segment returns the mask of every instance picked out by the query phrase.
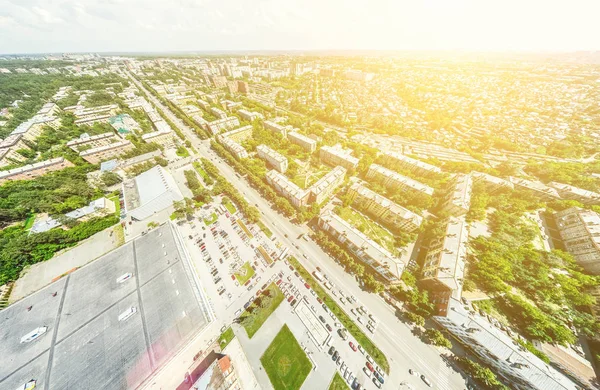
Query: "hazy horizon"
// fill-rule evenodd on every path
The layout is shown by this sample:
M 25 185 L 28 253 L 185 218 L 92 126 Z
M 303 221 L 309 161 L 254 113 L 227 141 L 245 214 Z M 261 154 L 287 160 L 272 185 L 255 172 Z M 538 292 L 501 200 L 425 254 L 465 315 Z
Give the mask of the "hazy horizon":
M 593 20 L 600 10 L 600 3 L 588 0 L 544 2 L 539 0 L 518 1 L 514 0 L 483 4 L 474 0 L 430 0 L 415 4 L 404 0 L 367 2 L 358 0 L 320 2 L 313 0 L 300 2 L 296 0 L 283 1 L 263 0 L 254 2 L 201 0 L 179 0 L 174 2 L 131 0 L 0 0 L 0 54 L 23 54 L 81 52 L 101 52 L 120 53 L 292 51 L 349 51 L 372 50 L 395 51 L 542 52 L 596 51 L 600 49 L 600 25 Z

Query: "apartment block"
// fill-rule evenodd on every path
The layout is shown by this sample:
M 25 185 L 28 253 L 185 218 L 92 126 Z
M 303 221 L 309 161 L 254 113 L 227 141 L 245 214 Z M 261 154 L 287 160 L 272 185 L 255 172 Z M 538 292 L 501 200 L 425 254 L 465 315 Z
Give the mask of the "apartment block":
M 481 182 L 484 183 L 488 192 L 492 193 L 502 189 L 514 190 L 514 186 L 513 183 L 507 180 L 490 175 L 489 174 L 476 171 L 472 171 L 470 174 L 472 178 L 474 184 Z
M 261 113 L 257 112 L 253 112 L 243 109 L 241 109 L 236 112 L 242 117 L 242 119 L 249 121 L 253 121 L 257 119 L 264 119 L 264 117 Z
M 298 208 L 307 205 L 309 200 L 309 191 L 302 189 L 299 187 L 286 177 L 275 170 L 271 170 L 267 172 L 266 177 L 267 182 L 280 194 L 289 200 L 292 205 Z
M 248 125 L 235 129 L 234 129 L 220 135 L 222 137 L 228 138 L 238 143 L 240 143 L 247 139 L 251 137 L 253 129 L 252 125 Z
M 348 193 L 350 199 L 354 206 L 372 217 L 376 220 L 396 230 L 400 230 L 410 232 L 417 230 L 421 225 L 423 221 L 422 217 L 380 195 L 359 183 L 355 183 L 349 188 Z
M 313 153 L 316 149 L 317 143 L 318 142 L 308 137 L 294 131 L 288 133 L 288 140 L 292 143 L 296 144 L 300 146 L 311 153 Z
M 206 111 L 210 110 L 210 104 L 207 102 L 201 99 L 199 99 L 196 101 L 199 106 Z
M 79 106 L 75 106 L 75 110 L 73 112 L 75 116 L 79 119 L 84 119 L 82 118 L 97 116 L 102 115 L 102 116 L 106 115 L 111 116 L 115 114 L 118 108 L 118 104 L 109 104 L 111 105 L 98 106 L 96 107 L 86 108 Z M 66 106 L 65 110 L 69 109 Z
M 147 133 L 142 135 L 142 139 L 146 142 L 150 143 L 150 142 L 158 144 L 163 146 L 166 148 L 172 148 L 176 147 L 174 139 L 174 133 L 169 129 L 163 129 L 155 132 Z
M 213 135 L 217 135 L 223 131 L 228 131 L 240 126 L 239 118 L 231 116 L 233 117 L 229 117 L 222 119 L 216 120 L 208 123 L 207 126 Z
M 389 160 L 399 165 L 400 168 L 408 170 L 422 176 L 433 176 L 442 174 L 442 170 L 438 167 L 396 152 L 386 152 L 382 157 L 387 160 Z
M 393 171 L 376 164 L 371 164 L 371 165 L 367 174 L 367 180 L 375 180 L 381 182 L 385 187 L 407 191 L 415 191 L 422 194 L 433 196 L 434 189 L 422 183 L 399 174 Z
M 232 139 L 230 138 L 219 135 L 217 138 L 220 143 L 231 153 L 233 154 L 235 158 L 239 160 L 248 157 L 248 154 L 244 147 Z
M 548 184 L 552 188 L 556 189 L 560 196 L 565 199 L 576 200 L 584 204 L 591 205 L 600 204 L 600 194 L 595 192 L 590 191 L 576 187 L 566 184 L 556 182 L 552 182 Z
M 337 188 L 344 180 L 346 172 L 347 172 L 345 168 L 341 166 L 337 166 L 321 178 L 309 188 L 310 194 L 309 202 L 320 204 L 324 202 Z
M 4 140 L 0 141 L 0 149 L 10 148 L 16 151 L 20 149 L 30 149 L 28 145 L 24 141 L 23 134 L 9 134 Z
M 108 123 L 112 115 L 108 114 L 100 114 L 96 115 L 90 115 L 76 120 L 73 122 L 77 125 L 91 125 L 95 123 Z
M 106 132 L 98 135 L 90 136 L 86 133 L 82 134 L 79 138 L 71 139 L 66 145 L 74 151 L 79 152 L 83 149 L 88 149 L 95 148 L 107 145 L 117 141 L 116 133 L 110 132 Z
M 288 162 L 287 158 L 274 150 L 263 144 L 257 146 L 257 153 L 260 158 L 268 162 L 270 166 L 276 170 L 281 173 L 285 173 L 288 167 Z
M 422 282 L 429 287 L 431 301 L 436 305 L 437 311 L 437 315 L 442 316 L 447 315 L 449 302 L 451 298 L 460 299 L 462 291 L 462 287 L 465 265 L 467 254 L 467 245 L 469 237 L 467 224 L 463 216 L 458 218 L 454 217 L 450 217 L 447 222 L 444 236 L 442 236 L 430 243 L 428 251 L 422 269 Z
M 36 163 L 5 171 L 0 171 L 0 185 L 7 181 L 22 180 L 30 180 L 46 174 L 50 172 L 61 170 L 67 167 L 73 167 L 72 163 L 62 157 L 52 159 Z
M 509 384 L 511 389 L 520 390 L 576 390 L 580 388 L 573 382 L 550 365 L 546 363 L 518 344 L 507 334 L 499 328 L 493 325 L 487 318 L 465 308 L 463 304 L 457 299 L 451 298 L 446 316 L 434 316 L 433 319 L 465 347 L 488 365 L 504 381 Z
M 271 131 L 281 135 L 284 137 L 287 137 L 287 127 L 285 127 L 277 123 L 269 121 L 264 121 L 263 124 L 265 128 Z
M 328 210 L 319 217 L 318 226 L 330 235 L 359 259 L 368 265 L 375 271 L 389 284 L 395 284 L 400 283 L 400 277 L 404 269 L 404 264 L 385 249 L 348 223 L 343 218 Z M 391 268 L 396 272 L 390 272 Z
M 470 175 L 462 174 L 457 174 L 450 184 L 451 188 L 448 194 L 442 204 L 441 209 L 456 217 L 463 215 L 469 212 L 472 190 L 472 180 Z
M 123 141 L 113 143 L 106 145 L 90 149 L 80 152 L 79 156 L 87 161 L 92 164 L 97 164 L 105 160 L 108 160 L 119 156 L 135 148 L 134 146 L 130 141 L 126 140 L 121 140 Z
M 572 254 L 578 264 L 587 271 L 596 275 L 600 274 L 600 215 L 590 210 L 574 207 L 555 213 L 554 217 L 559 233 L 567 251 Z
M 321 161 L 329 165 L 336 166 L 342 166 L 348 170 L 355 169 L 358 165 L 359 159 L 351 155 L 352 151 L 348 149 L 345 149 L 338 145 L 333 147 L 327 146 L 322 146 L 319 153 Z
M 527 191 L 533 194 L 538 197 L 543 201 L 549 201 L 559 199 L 561 198 L 559 194 L 556 189 L 547 186 L 540 182 L 536 182 L 520 178 L 514 177 L 509 177 L 510 182 L 514 185 L 515 188 Z
M 210 110 L 218 119 L 222 119 L 227 118 L 227 114 L 223 111 L 220 109 L 215 107 L 211 107 Z
M 8 165 L 21 162 L 28 160 L 13 148 L 2 148 L 0 151 L 0 167 L 4 167 Z

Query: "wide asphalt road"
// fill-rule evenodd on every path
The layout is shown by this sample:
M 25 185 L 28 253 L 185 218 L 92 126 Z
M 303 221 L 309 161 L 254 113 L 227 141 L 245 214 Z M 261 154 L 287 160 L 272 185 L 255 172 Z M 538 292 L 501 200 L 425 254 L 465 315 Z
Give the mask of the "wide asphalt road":
M 298 260 L 311 272 L 318 266 L 338 288 L 356 297 L 378 320 L 379 324 L 375 333 L 371 338 L 387 357 L 391 368 L 385 387 L 390 389 L 392 384 L 401 388 L 400 383 L 409 382 L 415 389 L 428 388 L 421 380 L 409 374 L 407 369 L 411 368 L 426 375 L 433 383 L 435 389 L 466 389 L 464 380 L 461 375 L 448 366 L 436 348 L 424 343 L 411 333 L 411 328 L 399 321 L 392 307 L 385 303 L 381 297 L 361 290 L 356 281 L 314 242 L 296 239 L 299 235 L 309 233 L 308 227 L 292 224 L 287 218 L 273 210 L 268 202 L 243 179 L 238 177 L 233 169 L 210 149 L 210 140 L 200 140 L 195 133 L 147 90 L 130 74 L 128 75 L 136 86 L 144 91 L 155 105 L 162 109 L 165 114 L 188 138 L 200 155 L 210 160 L 220 171 L 245 197 L 250 204 L 257 206 L 263 215 L 263 220 L 282 242 L 287 245 Z M 293 244 L 300 246 L 298 251 Z

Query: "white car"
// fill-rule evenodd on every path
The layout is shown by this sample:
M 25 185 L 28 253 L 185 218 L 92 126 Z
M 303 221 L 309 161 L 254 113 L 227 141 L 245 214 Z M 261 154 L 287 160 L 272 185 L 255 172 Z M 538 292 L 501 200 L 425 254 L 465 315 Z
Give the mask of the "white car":
M 364 324 L 364 319 L 363 321 L 362 317 L 358 317 L 357 319 L 360 324 Z
M 363 366 L 363 371 L 368 378 L 372 377 L 370 376 L 372 375 L 370 370 L 365 366 L 364 368 Z

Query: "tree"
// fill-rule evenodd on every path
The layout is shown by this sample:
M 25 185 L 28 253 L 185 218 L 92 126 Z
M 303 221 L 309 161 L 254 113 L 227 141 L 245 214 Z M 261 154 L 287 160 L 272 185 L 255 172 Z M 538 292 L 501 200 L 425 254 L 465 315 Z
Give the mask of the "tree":
M 414 324 L 421 327 L 425 325 L 425 318 L 417 314 L 411 312 L 407 312 L 404 314 L 407 319 Z
M 122 178 L 117 174 L 113 172 L 107 171 L 102 173 L 101 178 L 102 181 L 105 186 L 109 187 L 118 183 L 122 182 Z
M 430 343 L 434 345 L 444 347 L 450 349 L 452 346 L 451 342 L 442 334 L 439 330 L 430 328 L 425 331 L 425 336 L 429 343 Z
M 367 274 L 367 275 L 363 277 L 363 280 L 365 288 L 369 291 L 377 294 L 385 290 L 385 286 L 380 282 L 375 279 L 372 274 Z

